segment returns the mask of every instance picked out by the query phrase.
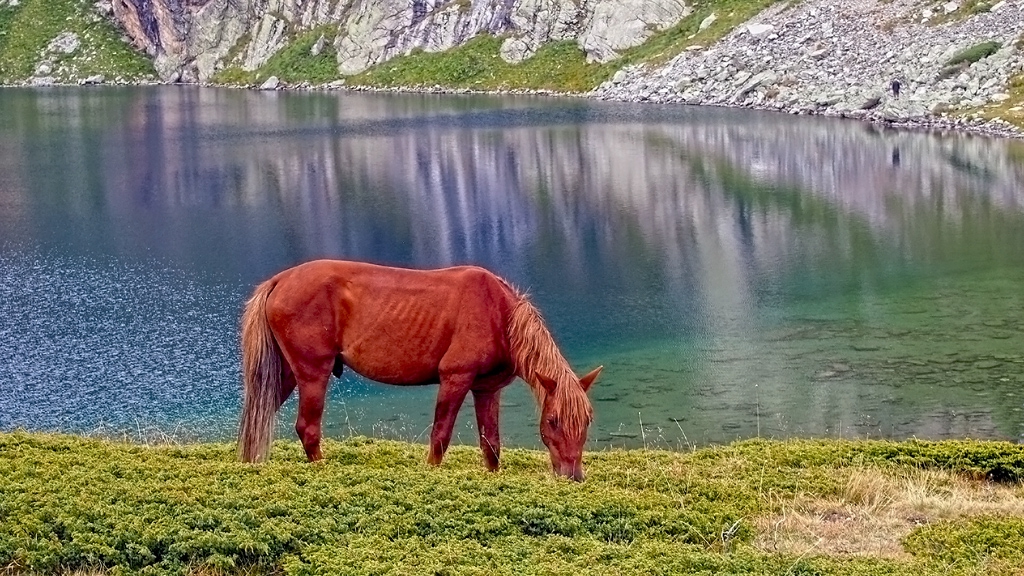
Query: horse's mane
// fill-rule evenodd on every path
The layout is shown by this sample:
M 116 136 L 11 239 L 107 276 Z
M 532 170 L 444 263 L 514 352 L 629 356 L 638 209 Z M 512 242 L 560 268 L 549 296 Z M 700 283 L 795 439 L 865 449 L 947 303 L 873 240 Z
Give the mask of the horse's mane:
M 552 415 L 557 418 L 565 433 L 583 435 L 592 420 L 592 406 L 578 379 L 556 345 L 540 314 L 526 295 L 516 292 L 517 299 L 507 326 L 507 332 L 510 353 L 516 373 L 529 384 L 540 407 L 543 407 L 549 393 L 537 376 L 543 376 L 557 384 L 553 393 Z

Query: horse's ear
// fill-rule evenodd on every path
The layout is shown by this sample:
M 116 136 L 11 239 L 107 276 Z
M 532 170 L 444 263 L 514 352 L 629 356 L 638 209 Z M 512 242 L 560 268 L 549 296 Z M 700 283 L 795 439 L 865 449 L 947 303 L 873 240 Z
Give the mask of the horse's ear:
M 536 374 L 540 383 L 544 388 L 548 394 L 554 394 L 557 385 L 556 381 L 545 376 L 540 374 Z
M 603 369 L 603 366 L 599 366 L 581 378 L 580 379 L 580 384 L 585 392 L 589 390 L 589 389 Z

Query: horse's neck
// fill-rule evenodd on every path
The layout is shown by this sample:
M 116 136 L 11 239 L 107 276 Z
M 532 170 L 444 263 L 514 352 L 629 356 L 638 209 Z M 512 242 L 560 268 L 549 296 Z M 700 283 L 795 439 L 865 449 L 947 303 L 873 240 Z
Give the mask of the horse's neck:
M 510 349 L 518 376 L 524 380 L 537 392 L 541 392 L 545 389 L 538 376 L 542 376 L 559 384 L 572 372 L 569 365 L 557 346 L 536 309 L 524 298 L 514 309 L 511 325 L 512 329 L 510 336 Z

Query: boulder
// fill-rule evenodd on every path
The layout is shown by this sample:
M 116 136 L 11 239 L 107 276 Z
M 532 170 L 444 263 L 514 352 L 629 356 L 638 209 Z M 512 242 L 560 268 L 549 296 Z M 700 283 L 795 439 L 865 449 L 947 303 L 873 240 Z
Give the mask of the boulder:
M 276 76 L 271 76 L 264 82 L 260 85 L 259 90 L 277 90 L 280 85 L 280 79 Z
M 875 108 L 881 103 L 883 98 L 881 94 L 876 92 L 866 95 L 861 101 L 858 107 L 861 110 L 870 110 Z
M 761 86 L 767 86 L 777 82 L 778 76 L 774 71 L 765 71 L 757 74 L 750 78 L 732 97 L 732 102 L 739 102 L 752 91 Z
M 757 38 L 765 36 L 775 30 L 775 25 L 756 23 L 758 24 L 749 24 L 744 27 L 744 30 L 750 35 Z
M 47 48 L 48 52 L 54 53 L 71 54 L 75 52 L 80 47 L 80 41 L 77 34 L 70 32 L 62 32 L 49 43 Z
M 499 54 L 504 61 L 514 64 L 522 62 L 533 55 L 534 51 L 528 43 L 524 39 L 520 38 L 510 37 L 505 40 L 500 47 Z
M 702 31 L 706 29 L 714 23 L 717 19 L 717 16 L 714 12 L 701 21 L 698 28 L 698 31 Z
M 326 45 L 326 40 L 325 35 L 321 34 L 317 41 L 313 45 L 310 50 L 310 55 L 316 57 L 322 52 Z

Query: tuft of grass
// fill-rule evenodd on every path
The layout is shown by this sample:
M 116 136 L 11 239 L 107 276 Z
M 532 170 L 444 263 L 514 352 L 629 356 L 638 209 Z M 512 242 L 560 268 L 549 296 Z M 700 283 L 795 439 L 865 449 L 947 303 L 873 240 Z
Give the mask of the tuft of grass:
M 503 38 L 485 34 L 478 36 L 461 46 L 442 53 L 415 52 L 409 55 L 395 58 L 349 78 L 348 85 L 389 86 L 424 86 L 441 85 L 447 87 L 487 90 L 539 89 L 573 92 L 588 91 L 605 79 L 609 73 L 602 65 L 586 63 L 584 52 L 577 47 L 574 41 L 553 42 L 541 47 L 532 57 L 518 64 L 510 64 L 501 58 L 499 52 Z
M 155 72 L 149 59 L 122 41 L 120 34 L 114 25 L 94 12 L 93 3 L 87 0 L 22 0 L 17 7 L 0 7 L 0 82 L 18 82 L 30 77 L 50 42 L 63 31 L 76 33 L 82 45 L 70 55 L 51 55 L 53 66 L 52 76 L 63 82 L 71 82 L 94 75 L 102 74 L 110 80 L 120 77 L 128 81 L 154 77 Z
M 303 32 L 294 37 L 286 46 L 271 56 L 263 66 L 253 71 L 248 71 L 238 66 L 231 66 L 217 72 L 210 80 L 215 83 L 233 85 L 255 85 L 272 76 L 276 76 L 281 80 L 288 83 L 308 82 L 312 84 L 324 84 L 339 78 L 336 49 L 333 44 L 338 30 L 331 26 L 321 26 Z M 237 56 L 238 48 L 249 41 L 247 36 L 240 39 L 227 58 L 229 62 Z M 322 50 L 315 56 L 311 53 L 314 46 L 322 36 L 324 40 Z
M 691 46 L 707 47 L 779 0 L 699 0 L 693 3 L 693 12 L 675 25 L 650 37 L 644 44 L 625 51 L 614 63 L 616 69 L 632 64 L 649 63 L 655 65 L 664 64 Z M 703 31 L 698 30 L 700 23 L 711 14 L 716 14 L 716 20 Z
M 944 1 L 935 2 L 932 9 L 938 12 L 928 20 L 928 24 L 932 26 L 937 26 L 953 22 L 957 22 L 965 20 L 975 15 L 989 12 L 995 3 L 995 0 L 967 0 L 961 4 L 957 10 L 947 13 L 942 8 Z
M 902 542 L 920 526 L 935 522 L 959 521 L 989 516 L 1002 517 L 1024 517 L 1024 495 L 1019 486 L 972 480 L 950 471 L 913 469 L 886 474 L 872 468 L 852 468 L 838 472 L 847 476 L 838 494 L 823 496 L 802 495 L 782 505 L 780 511 L 759 519 L 758 547 L 765 550 L 783 550 L 796 554 L 803 554 L 813 550 L 830 554 L 871 555 L 896 559 L 910 557 Z
M 994 529 L 976 519 L 949 519 L 955 531 L 916 530 L 906 537 L 907 553 L 897 558 L 851 556 L 840 552 L 766 550 L 756 546 L 762 518 L 775 516 L 807 498 L 840 498 L 877 508 L 901 490 L 892 488 L 926 467 L 949 470 L 944 477 L 985 475 L 1024 462 L 1024 446 L 988 442 L 949 442 L 751 441 L 681 453 L 646 450 L 587 453 L 588 481 L 579 484 L 552 477 L 545 453 L 528 450 L 507 450 L 500 473 L 484 472 L 476 448 L 454 447 L 442 468 L 425 465 L 423 445 L 362 438 L 325 442 L 325 461 L 308 465 L 297 441 L 276 442 L 270 462 L 260 465 L 236 463 L 233 445 L 215 444 L 152 447 L 70 436 L 16 432 L 0 434 L 0 568 L 10 575 L 51 573 L 252 574 L 779 574 L 930 576 L 940 574 L 979 574 L 1013 564 L 1012 546 L 1024 547 L 1024 534 L 1015 531 L 1020 518 L 1004 511 L 984 517 L 1007 528 L 996 542 Z M 974 545 L 980 552 L 950 564 L 943 550 Z M 891 476 L 890 483 L 855 480 L 859 477 Z M 931 491 L 940 490 L 944 480 L 931 482 Z
M 1001 43 L 994 41 L 988 41 L 967 48 L 953 55 L 944 65 L 938 75 L 938 79 L 942 80 L 950 78 L 964 71 L 976 62 L 995 53 L 1001 47 Z
M 966 48 L 955 54 L 943 64 L 947 67 L 963 64 L 970 65 L 997 52 L 1001 48 L 1002 44 L 997 41 L 986 41 Z

